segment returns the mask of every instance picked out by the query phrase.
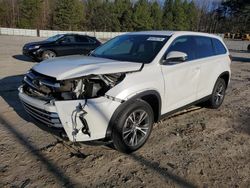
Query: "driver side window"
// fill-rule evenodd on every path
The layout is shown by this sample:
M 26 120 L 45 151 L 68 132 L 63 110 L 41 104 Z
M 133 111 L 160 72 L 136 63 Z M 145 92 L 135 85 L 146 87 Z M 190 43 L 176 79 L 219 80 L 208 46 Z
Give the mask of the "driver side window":
M 62 43 L 66 44 L 70 44 L 75 42 L 75 37 L 73 36 L 66 36 L 62 39 Z
M 194 42 L 193 37 L 191 36 L 183 36 L 175 39 L 167 50 L 165 55 L 173 51 L 177 51 L 182 52 L 187 54 L 187 61 L 190 61 L 195 59 Z

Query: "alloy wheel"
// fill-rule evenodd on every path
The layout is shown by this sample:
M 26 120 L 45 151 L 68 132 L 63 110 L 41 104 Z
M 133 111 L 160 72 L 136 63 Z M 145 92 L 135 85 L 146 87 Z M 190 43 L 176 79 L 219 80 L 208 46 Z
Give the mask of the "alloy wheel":
M 49 51 L 45 53 L 43 57 L 44 60 L 49 59 L 55 58 L 56 56 L 54 52 Z
M 216 106 L 217 105 L 221 104 L 224 98 L 225 90 L 224 85 L 223 84 L 219 84 L 215 92 L 215 97 L 214 98 Z
M 135 110 L 128 116 L 125 122 L 122 133 L 123 139 L 126 144 L 130 146 L 134 147 L 143 142 L 146 138 L 149 133 L 150 129 L 150 127 L 149 116 L 147 112 L 143 110 Z

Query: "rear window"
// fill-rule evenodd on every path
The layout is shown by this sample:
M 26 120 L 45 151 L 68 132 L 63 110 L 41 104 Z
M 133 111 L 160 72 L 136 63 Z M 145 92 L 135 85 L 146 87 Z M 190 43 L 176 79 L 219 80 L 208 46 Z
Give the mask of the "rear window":
M 212 56 L 214 55 L 214 51 L 212 41 L 212 39 L 208 37 L 199 36 L 195 36 L 194 38 L 196 46 L 196 56 L 197 60 L 199 58 L 203 58 L 207 57 Z
M 217 39 L 212 39 L 215 52 L 216 55 L 225 54 L 227 51 L 223 44 Z

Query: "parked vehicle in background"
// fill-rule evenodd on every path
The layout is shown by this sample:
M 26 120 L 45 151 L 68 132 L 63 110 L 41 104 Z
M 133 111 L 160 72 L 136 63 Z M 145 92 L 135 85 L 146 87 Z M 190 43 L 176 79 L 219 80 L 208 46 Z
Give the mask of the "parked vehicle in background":
M 233 39 L 240 39 L 241 41 L 242 37 L 242 34 L 241 33 L 237 33 L 235 34 Z
M 245 40 L 250 41 L 250 34 L 244 34 L 242 38 L 242 40 Z
M 229 33 L 224 33 L 224 38 L 226 39 L 230 39 L 231 38 L 231 34 Z
M 88 56 L 71 57 L 48 60 L 34 66 L 24 77 L 24 83 L 19 89 L 19 96 L 27 112 L 39 122 L 54 127 L 63 128 L 71 141 L 76 142 L 103 139 L 111 139 L 118 150 L 123 152 L 130 153 L 140 148 L 149 137 L 154 123 L 170 114 L 194 104 L 204 102 L 210 108 L 219 108 L 223 101 L 230 78 L 230 66 L 231 62 L 227 48 L 220 37 L 210 34 L 191 32 L 149 31 L 128 33 L 114 38 L 104 44 L 95 50 Z
M 23 50 L 23 54 L 30 57 L 36 61 L 40 61 L 53 58 L 58 56 L 62 56 L 80 54 L 86 55 L 97 47 L 101 45 L 101 42 L 99 41 L 94 37 L 89 36 L 85 35 L 73 34 L 58 34 L 43 41 L 37 42 L 28 43 L 24 45 Z

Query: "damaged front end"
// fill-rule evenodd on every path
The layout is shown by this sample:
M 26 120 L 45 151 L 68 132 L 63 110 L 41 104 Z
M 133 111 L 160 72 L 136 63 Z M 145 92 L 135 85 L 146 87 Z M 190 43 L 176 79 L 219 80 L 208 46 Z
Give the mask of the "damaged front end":
M 92 75 L 66 80 L 58 81 L 54 78 L 43 75 L 31 70 L 25 75 L 24 80 L 23 90 L 27 95 L 44 100 L 48 101 L 55 100 L 68 100 L 89 99 L 104 96 L 107 91 L 116 85 L 124 79 L 126 73 L 119 73 L 103 75 Z
M 73 78 L 65 80 L 58 80 L 55 78 L 43 75 L 31 69 L 24 77 L 23 84 L 20 88 L 19 96 L 27 112 L 34 118 L 44 124 L 55 127 L 63 127 L 71 141 L 85 141 L 105 138 L 107 127 L 112 115 L 116 109 L 123 101 L 109 96 L 105 96 L 106 92 L 121 82 L 125 77 L 127 73 L 119 73 L 96 75 L 93 74 L 77 78 Z

